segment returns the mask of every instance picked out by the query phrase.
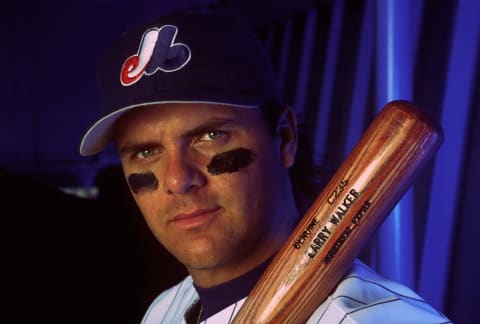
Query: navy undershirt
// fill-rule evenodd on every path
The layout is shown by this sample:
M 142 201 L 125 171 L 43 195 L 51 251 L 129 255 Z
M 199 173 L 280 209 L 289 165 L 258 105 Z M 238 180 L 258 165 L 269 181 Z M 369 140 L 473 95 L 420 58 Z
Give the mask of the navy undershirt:
M 272 259 L 270 259 L 262 264 L 243 275 L 235 279 L 213 287 L 207 288 L 201 288 L 194 284 L 194 287 L 199 295 L 201 303 L 203 307 L 202 321 L 211 316 L 237 301 L 247 296 L 261 276 Z

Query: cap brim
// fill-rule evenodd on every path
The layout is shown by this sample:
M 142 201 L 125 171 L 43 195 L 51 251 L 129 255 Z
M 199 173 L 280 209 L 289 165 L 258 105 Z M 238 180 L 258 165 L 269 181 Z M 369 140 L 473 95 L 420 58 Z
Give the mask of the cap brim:
M 116 121 L 127 112 L 139 107 L 150 106 L 164 104 L 184 103 L 197 104 L 209 104 L 222 105 L 243 108 L 254 108 L 258 107 L 258 104 L 237 104 L 220 102 L 206 101 L 161 101 L 159 102 L 150 102 L 124 107 L 113 112 L 103 117 L 93 124 L 86 132 L 81 141 L 79 151 L 82 156 L 91 156 L 100 153 L 109 144 L 112 139 L 113 128 Z

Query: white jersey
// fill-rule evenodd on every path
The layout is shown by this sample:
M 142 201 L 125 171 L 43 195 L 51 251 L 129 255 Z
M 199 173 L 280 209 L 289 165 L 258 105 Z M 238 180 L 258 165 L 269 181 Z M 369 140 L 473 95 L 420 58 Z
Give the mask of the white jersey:
M 406 286 L 386 279 L 380 276 L 359 260 L 355 260 L 351 270 L 339 284 L 335 290 L 316 310 L 308 320 L 307 324 L 360 323 L 444 323 L 453 323 L 427 303 L 418 295 Z M 199 297 L 193 285 L 192 278 L 188 276 L 178 284 L 160 294 L 152 303 L 143 318 L 142 324 L 167 324 L 186 323 L 183 316 L 192 305 Z M 207 324 L 229 324 L 247 298 L 243 298 L 203 321 Z

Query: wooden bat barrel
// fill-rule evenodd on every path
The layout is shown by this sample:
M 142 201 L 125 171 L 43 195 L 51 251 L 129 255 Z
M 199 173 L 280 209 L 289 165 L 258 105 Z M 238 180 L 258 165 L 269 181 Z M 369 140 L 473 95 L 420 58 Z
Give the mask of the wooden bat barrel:
M 346 273 L 366 242 L 378 228 L 414 181 L 417 175 L 437 151 L 443 140 L 443 132 L 439 125 L 412 103 L 402 100 L 396 100 L 386 104 L 375 118 L 296 227 L 285 244 L 280 250 L 262 276 L 231 323 L 305 323 L 318 306 L 326 299 Z

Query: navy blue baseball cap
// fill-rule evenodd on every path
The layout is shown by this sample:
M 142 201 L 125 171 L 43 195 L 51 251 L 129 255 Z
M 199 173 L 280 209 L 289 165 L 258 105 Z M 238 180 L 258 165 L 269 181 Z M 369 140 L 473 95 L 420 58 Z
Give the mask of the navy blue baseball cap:
M 263 44 L 249 26 L 239 18 L 230 14 L 200 11 L 188 11 L 179 13 L 171 13 L 139 28 L 128 31 L 106 52 L 101 62 L 99 72 L 99 85 L 102 102 L 102 115 L 86 132 L 80 144 L 80 154 L 84 156 L 94 155 L 102 151 L 112 139 L 112 131 L 114 124 L 122 114 L 137 107 L 167 103 L 208 103 L 250 108 L 258 107 L 266 102 L 282 105 L 283 101 L 281 90 L 268 54 Z

